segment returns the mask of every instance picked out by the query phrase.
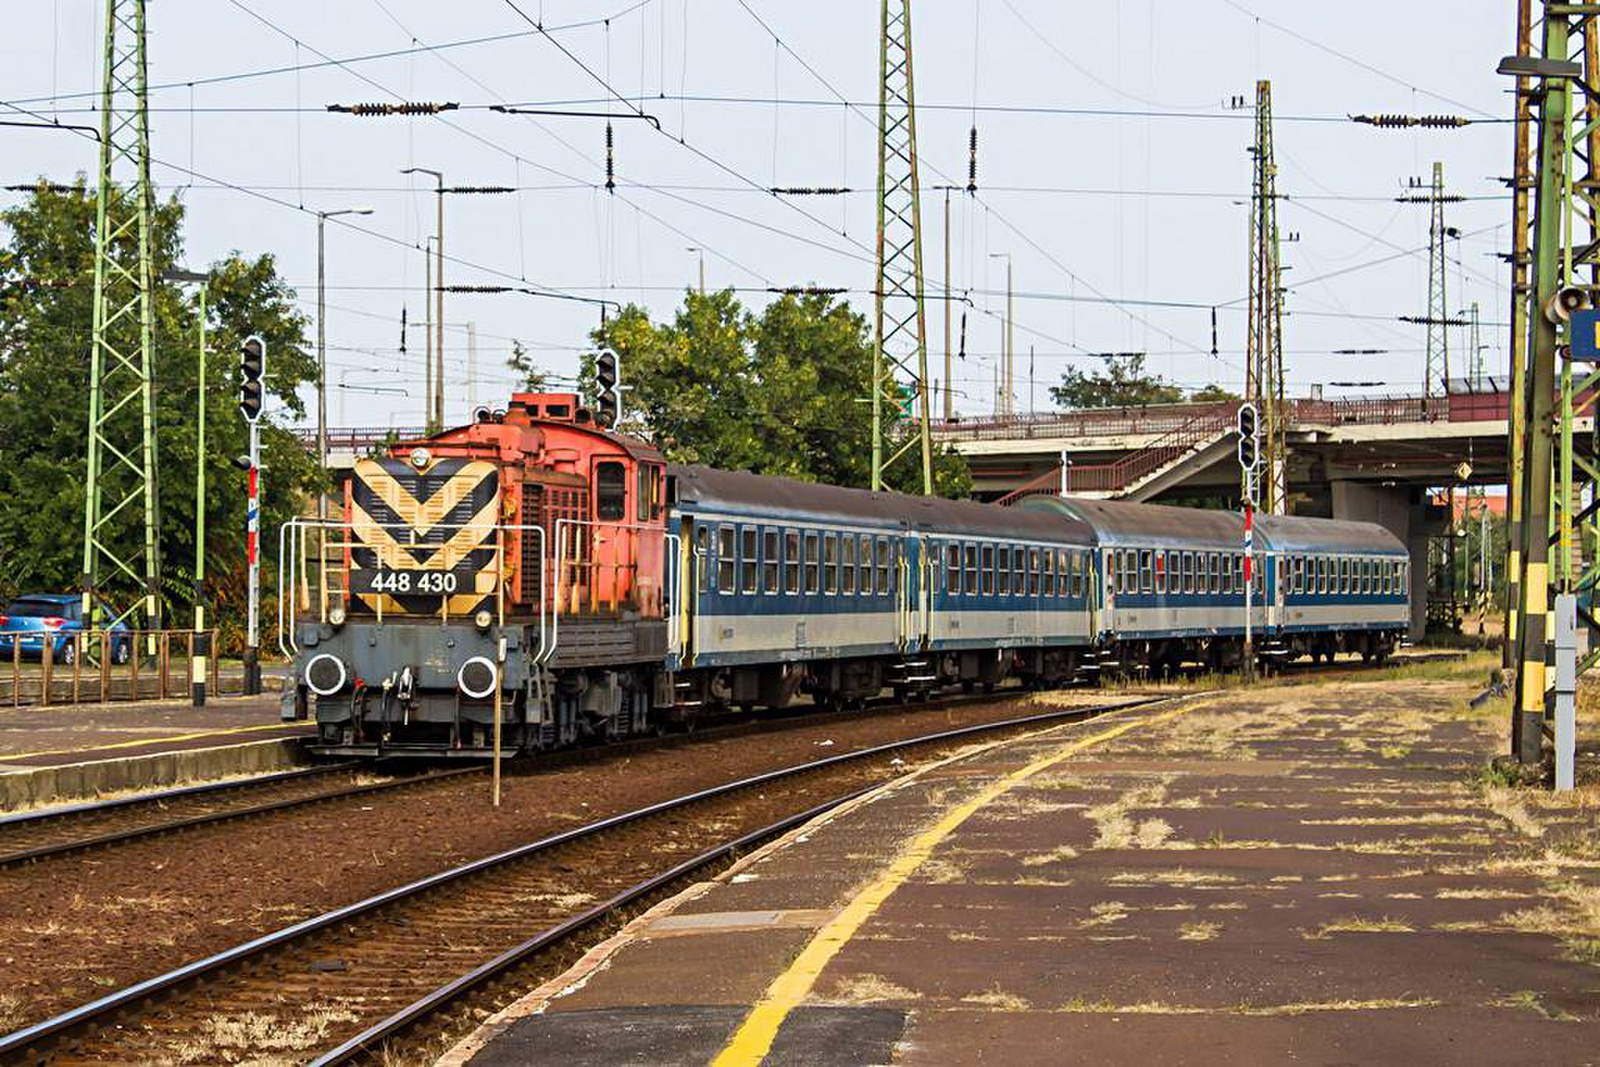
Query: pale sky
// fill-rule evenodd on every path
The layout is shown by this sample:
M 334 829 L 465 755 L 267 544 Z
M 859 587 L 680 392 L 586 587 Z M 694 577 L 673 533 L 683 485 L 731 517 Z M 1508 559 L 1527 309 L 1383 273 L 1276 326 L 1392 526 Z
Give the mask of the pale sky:
M 878 3 L 757 0 L 467 0 L 445 5 L 409 0 L 159 0 L 149 5 L 153 175 L 188 205 L 188 263 L 197 268 L 231 251 L 271 251 L 308 312 L 315 311 L 315 211 L 370 206 L 375 214 L 328 223 L 330 421 L 336 425 L 413 425 L 422 421 L 422 241 L 434 228 L 432 178 L 398 173 L 410 165 L 444 170 L 447 185 L 514 185 L 516 195 L 449 197 L 446 206 L 447 283 L 527 285 L 643 305 L 668 318 L 704 254 L 708 286 L 753 287 L 740 298 L 759 308 L 770 285 L 846 286 L 858 311 L 872 310 Z M 1423 330 L 1395 318 L 1426 313 L 1428 208 L 1393 200 L 1442 160 L 1455 228 L 1446 290 L 1452 312 L 1479 303 L 1486 366 L 1504 374 L 1509 232 L 1510 82 L 1492 69 L 1512 47 L 1513 4 L 1475 0 L 1449 5 L 1259 1 L 922 0 L 913 7 L 925 257 L 930 293 L 943 284 L 943 195 L 932 186 L 966 180 L 968 126 L 979 126 L 979 195 L 952 194 L 951 289 L 971 293 L 966 360 L 956 364 L 957 409 L 976 415 L 991 407 L 1008 252 L 1015 267 L 1018 409 L 1028 409 L 1030 346 L 1037 408 L 1066 366 L 1092 367 L 1096 351 L 1148 351 L 1152 369 L 1184 385 L 1242 384 L 1251 114 L 1228 104 L 1271 78 L 1285 248 L 1286 362 L 1292 394 L 1321 382 L 1329 392 L 1416 392 L 1423 376 Z M 447 295 L 447 417 L 467 413 L 468 323 L 476 324 L 475 398 L 503 402 L 511 377 L 502 362 L 517 337 L 557 376 L 572 374 L 598 309 L 585 303 L 510 295 Z M 99 0 L 45 0 L 9 11 L 0 100 L 67 123 L 93 123 L 104 6 Z M 0 185 L 95 171 L 95 143 L 62 132 L 0 127 Z M 604 118 L 518 118 L 487 110 L 496 103 L 615 113 L 617 192 L 604 191 Z M 462 109 L 436 118 L 361 118 L 325 112 L 328 103 L 458 101 Z M 1496 120 L 1447 131 L 1372 129 L 1344 117 L 1374 111 Z M 930 363 L 941 374 L 944 304 L 928 303 Z M 772 197 L 769 186 L 849 187 L 844 196 Z M 1466 330 L 1451 336 L 1452 375 L 1465 373 Z M 413 325 L 405 357 L 398 352 L 402 303 Z M 1219 306 L 1219 356 L 1211 357 L 1211 306 Z M 661 131 L 624 115 L 636 106 L 660 121 Z

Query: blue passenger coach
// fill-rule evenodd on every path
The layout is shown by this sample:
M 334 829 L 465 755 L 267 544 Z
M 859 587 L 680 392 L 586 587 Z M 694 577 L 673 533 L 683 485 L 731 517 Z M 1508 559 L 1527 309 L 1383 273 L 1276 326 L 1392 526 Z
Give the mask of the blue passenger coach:
M 1277 638 L 1289 658 L 1305 655 L 1331 660 L 1337 652 L 1360 653 L 1368 661 L 1383 662 L 1405 636 L 1410 623 L 1410 561 L 1405 545 L 1388 530 L 1375 524 L 1294 516 L 1267 516 L 1257 521 L 1257 530 L 1269 545 L 1279 573 L 1275 619 Z
M 991 686 L 1015 671 L 1027 680 L 1066 681 L 1077 674 L 1080 654 L 1090 643 L 1092 544 L 1087 525 L 1075 519 L 973 503 L 858 490 L 696 466 L 671 468 L 672 519 L 680 561 L 672 618 L 674 632 L 669 662 L 678 705 L 783 706 L 801 691 L 828 705 L 858 702 L 889 687 L 906 696 L 947 685 Z

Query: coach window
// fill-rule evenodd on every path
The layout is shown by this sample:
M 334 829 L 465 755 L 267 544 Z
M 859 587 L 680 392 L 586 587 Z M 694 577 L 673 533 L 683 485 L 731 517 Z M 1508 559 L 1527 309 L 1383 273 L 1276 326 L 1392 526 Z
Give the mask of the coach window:
M 877 588 L 880 596 L 894 591 L 894 576 L 891 566 L 891 555 L 890 542 L 884 538 L 878 538 L 877 543 Z
M 1233 556 L 1232 565 L 1232 587 L 1234 592 L 1238 593 L 1242 593 L 1243 589 L 1243 555 L 1241 553 Z
M 981 548 L 981 562 L 980 566 L 981 580 L 981 595 L 991 597 L 994 593 L 994 545 L 984 544 Z
M 698 575 L 698 588 L 701 593 L 705 592 L 708 587 L 708 571 L 712 564 L 709 558 L 709 526 L 701 525 L 696 528 L 695 569 Z
M 843 534 L 841 540 L 840 592 L 844 595 L 854 595 L 856 586 L 856 547 L 857 543 L 855 535 L 849 534 Z
M 780 533 L 776 530 L 768 529 L 763 531 L 762 588 L 764 594 L 776 594 L 779 590 L 780 560 Z
M 741 591 L 746 594 L 754 594 L 757 590 L 758 572 L 759 568 L 758 549 L 759 530 L 752 526 L 741 527 Z
M 809 532 L 804 535 L 805 543 L 805 550 L 804 561 L 805 566 L 804 581 L 804 590 L 806 594 L 816 594 L 820 588 L 819 564 L 820 554 L 820 535 L 814 532 Z
M 1393 594 L 1394 567 L 1393 561 L 1383 561 L 1382 565 L 1382 591 L 1386 594 Z
M 835 595 L 839 587 L 838 571 L 839 567 L 839 558 L 838 535 L 833 533 L 828 533 L 824 535 L 823 548 L 823 591 L 828 595 Z
M 997 573 L 997 593 L 1001 596 L 1009 596 L 1011 587 L 1011 550 L 1009 546 L 1001 546 L 998 550 L 998 555 L 996 567 Z
M 947 573 L 946 578 L 946 591 L 951 595 L 959 595 L 961 591 L 961 547 L 956 542 L 946 543 L 945 552 Z
M 1041 560 L 1040 589 L 1043 596 L 1052 598 L 1055 594 L 1055 564 L 1056 554 L 1054 549 L 1044 549 Z
M 1013 595 L 1024 596 L 1027 590 L 1027 550 L 1018 546 L 1014 549 L 1013 560 Z
M 872 538 L 862 534 L 859 538 L 858 569 L 858 590 L 863 595 L 870 595 L 874 592 L 873 577 L 873 569 Z
M 600 521 L 618 522 L 626 518 L 626 488 L 627 482 L 625 466 L 619 462 L 605 461 L 595 465 L 595 477 L 596 518 Z
M 723 594 L 733 594 L 735 590 L 735 573 L 736 563 L 735 540 L 735 528 L 731 525 L 718 525 L 718 557 L 717 561 L 718 591 Z
M 969 543 L 964 546 L 964 573 L 963 589 L 966 595 L 977 595 L 980 589 L 978 574 L 978 550 L 975 544 Z
M 800 588 L 800 536 L 798 532 L 786 531 L 784 535 L 785 554 L 784 559 L 784 589 L 787 594 L 793 595 L 798 593 Z

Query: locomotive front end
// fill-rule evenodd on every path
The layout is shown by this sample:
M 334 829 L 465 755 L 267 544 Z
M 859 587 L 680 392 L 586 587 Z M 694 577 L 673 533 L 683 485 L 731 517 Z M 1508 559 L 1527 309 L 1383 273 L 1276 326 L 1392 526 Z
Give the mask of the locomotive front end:
M 524 626 L 506 625 L 504 588 L 507 530 L 501 525 L 502 489 L 499 467 L 485 460 L 435 454 L 421 445 L 401 456 L 358 460 L 347 484 L 342 522 L 291 524 L 279 605 L 294 617 L 287 630 L 294 682 L 285 692 L 285 717 L 304 717 L 314 699 L 319 753 L 368 755 L 412 749 L 438 754 L 483 752 L 490 744 L 498 700 L 527 686 Z

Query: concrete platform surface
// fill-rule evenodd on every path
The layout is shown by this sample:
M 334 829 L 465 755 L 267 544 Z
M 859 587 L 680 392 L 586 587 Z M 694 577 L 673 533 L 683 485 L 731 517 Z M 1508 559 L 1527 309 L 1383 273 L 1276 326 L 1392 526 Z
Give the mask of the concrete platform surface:
M 1483 768 L 1504 745 L 1504 708 L 1468 711 L 1487 662 L 1396 668 L 1357 680 L 1236 690 L 990 745 L 899 780 L 751 855 L 727 872 L 650 910 L 567 972 L 494 1018 L 441 1061 L 450 1064 L 704 1064 L 1235 1063 L 1590 1063 L 1600 1059 L 1600 791 L 1590 786 L 1567 798 L 1497 786 Z
M 43 804 L 125 790 L 163 787 L 190 781 L 281 769 L 304 761 L 299 744 L 315 732 L 308 722 L 281 722 L 277 694 L 259 696 L 214 698 L 199 710 L 186 701 L 0 708 L 0 810 Z

